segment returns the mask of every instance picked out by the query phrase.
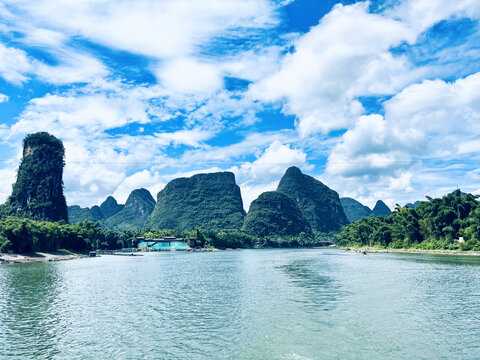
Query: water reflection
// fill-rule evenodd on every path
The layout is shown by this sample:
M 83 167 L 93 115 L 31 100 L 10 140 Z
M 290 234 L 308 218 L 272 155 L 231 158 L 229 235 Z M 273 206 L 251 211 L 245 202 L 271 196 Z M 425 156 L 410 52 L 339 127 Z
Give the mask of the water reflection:
M 336 302 L 342 293 L 340 284 L 331 276 L 327 274 L 331 272 L 328 264 L 315 259 L 301 259 L 279 266 L 279 269 L 290 278 L 290 283 L 307 291 L 309 295 L 305 301 L 307 306 L 309 305 L 313 306 L 318 310 L 331 310 L 336 306 Z
M 57 305 L 58 295 L 59 274 L 57 264 L 36 263 L 32 264 L 13 265 L 2 268 L 3 278 L 2 291 L 0 295 L 0 336 L 0 356 L 10 357 L 15 359 L 22 358 L 49 359 L 59 352 L 56 346 L 58 314 L 55 309 Z

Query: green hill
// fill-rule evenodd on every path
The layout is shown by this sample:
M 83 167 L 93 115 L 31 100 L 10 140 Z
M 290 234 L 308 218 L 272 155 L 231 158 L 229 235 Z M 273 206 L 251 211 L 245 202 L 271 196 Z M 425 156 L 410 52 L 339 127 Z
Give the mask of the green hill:
M 129 196 L 123 208 L 118 212 L 105 220 L 103 226 L 109 229 L 116 231 L 142 229 L 146 220 L 152 213 L 155 207 L 155 201 L 154 199 L 148 190 L 141 188 L 133 191 Z
M 68 215 L 66 202 L 63 190 L 64 147 L 62 142 L 55 137 L 45 132 L 41 132 L 29 135 L 23 140 L 23 157 L 17 175 L 17 179 L 13 187 L 12 193 L 7 201 L 6 208 L 8 208 L 12 215 L 23 217 L 30 217 L 37 220 L 57 221 L 62 220 L 68 221 Z
M 75 224 L 84 221 L 88 221 L 95 222 L 100 221 L 104 218 L 99 206 L 94 206 L 91 208 L 82 208 L 76 204 L 72 206 L 68 206 L 68 216 L 70 224 Z
M 255 200 L 251 204 L 248 214 L 245 218 L 244 227 L 245 232 L 254 236 L 263 237 L 272 235 L 285 236 L 294 236 L 298 235 L 302 232 L 311 235 L 312 231 L 310 225 L 301 212 L 294 200 L 288 196 L 277 191 L 272 191 L 263 193 Z
M 341 204 L 347 218 L 351 222 L 353 222 L 372 215 L 371 209 L 352 198 L 346 197 L 340 199 Z
M 321 232 L 337 231 L 349 222 L 341 205 L 338 193 L 314 178 L 304 174 L 296 167 L 290 167 L 283 176 L 278 186 L 277 191 L 281 192 L 291 197 L 297 204 L 304 216 L 310 224 L 313 230 Z
M 175 179 L 168 183 L 164 189 L 158 193 L 156 206 L 152 214 L 147 220 L 145 227 L 152 229 L 162 229 L 191 230 L 197 228 L 222 230 L 227 229 L 238 229 L 242 227 L 245 214 L 241 197 L 240 188 L 236 185 L 234 173 L 229 172 L 216 172 L 218 173 L 198 174 L 188 178 L 181 178 Z
M 440 198 L 431 198 L 427 197 L 428 201 L 422 201 L 416 209 L 405 207 L 398 207 L 389 216 L 381 217 L 367 217 L 345 227 L 337 237 L 337 243 L 342 246 L 373 246 L 393 248 L 409 248 L 428 249 L 471 250 L 480 251 L 480 203 L 477 196 L 469 194 L 463 196 L 459 190 Z
M 388 216 L 392 213 L 390 209 L 382 200 L 378 200 L 375 206 L 372 210 L 372 215 L 377 216 Z
M 108 196 L 106 200 L 100 205 L 100 209 L 102 213 L 104 218 L 106 219 L 114 215 L 123 209 L 124 205 L 120 204 L 117 203 L 116 199 L 111 196 Z

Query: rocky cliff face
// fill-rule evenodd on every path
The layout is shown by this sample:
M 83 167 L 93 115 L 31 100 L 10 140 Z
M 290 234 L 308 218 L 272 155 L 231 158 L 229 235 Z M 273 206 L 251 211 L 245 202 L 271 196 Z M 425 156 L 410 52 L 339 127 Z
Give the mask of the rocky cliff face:
M 248 234 L 262 237 L 271 235 L 286 236 L 295 236 L 303 232 L 311 236 L 312 232 L 310 225 L 301 212 L 296 203 L 293 199 L 286 195 L 277 191 L 273 191 L 263 193 L 255 200 L 252 203 L 244 223 L 244 229 Z
M 123 208 L 117 213 L 105 220 L 104 225 L 106 228 L 114 230 L 131 230 L 143 228 L 146 220 L 152 213 L 155 207 L 155 201 L 154 199 L 148 190 L 141 188 L 133 191 L 129 196 Z
M 343 226 L 349 223 L 347 218 L 344 212 L 337 192 L 331 189 L 319 181 L 312 177 L 304 174 L 296 167 L 291 167 L 286 171 L 279 184 L 277 190 L 291 197 L 296 203 L 304 216 L 310 224 L 313 230 L 321 232 L 337 231 Z
M 352 198 L 345 197 L 340 199 L 341 204 L 347 218 L 351 222 L 353 222 L 372 215 L 371 209 Z
M 392 213 L 390 209 L 388 207 L 382 200 L 378 200 L 375 206 L 372 210 L 372 214 L 375 216 L 387 216 L 391 214 Z
M 238 229 L 242 227 L 245 214 L 241 197 L 240 188 L 236 185 L 234 174 L 230 172 L 217 172 L 219 173 L 200 174 L 187 178 L 179 178 L 171 181 L 163 190 L 158 193 L 156 208 L 145 224 L 145 228 L 156 229 L 167 228 L 181 230 L 191 230 L 197 227 L 204 229 Z
M 118 204 L 116 200 L 116 199 L 111 196 L 108 196 L 106 200 L 100 205 L 100 209 L 102 213 L 104 218 L 108 218 L 114 215 L 123 209 L 124 205 Z
M 18 170 L 17 179 L 13 187 L 12 194 L 7 201 L 8 206 L 12 209 L 13 214 L 20 216 L 26 216 L 38 220 L 43 220 L 56 221 L 63 220 L 68 221 L 68 215 L 66 202 L 63 190 L 64 149 L 63 144 L 59 139 L 45 132 L 41 132 L 29 135 L 23 140 L 23 156 L 20 166 Z

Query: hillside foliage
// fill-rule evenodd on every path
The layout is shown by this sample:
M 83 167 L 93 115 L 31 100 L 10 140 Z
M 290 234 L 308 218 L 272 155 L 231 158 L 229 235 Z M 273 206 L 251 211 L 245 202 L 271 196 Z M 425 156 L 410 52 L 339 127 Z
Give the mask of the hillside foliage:
M 245 232 L 251 235 L 259 237 L 276 236 L 296 236 L 301 234 L 312 235 L 312 231 L 310 225 L 301 212 L 294 200 L 288 196 L 277 191 L 269 191 L 261 194 L 257 199 L 252 202 L 249 212 L 245 218 L 244 227 Z
M 354 222 L 361 219 L 372 215 L 372 212 L 370 208 L 362 204 L 358 201 L 352 198 L 345 197 L 340 199 L 342 207 L 349 222 Z
M 365 246 L 389 248 L 449 249 L 471 250 L 480 251 L 480 204 L 476 196 L 469 194 L 463 196 L 459 190 L 441 198 L 433 198 L 427 197 L 428 201 L 420 202 L 416 209 L 398 206 L 391 215 L 384 217 L 369 217 L 362 219 L 347 226 L 337 235 L 337 244 L 344 246 Z
M 245 213 L 243 206 L 240 189 L 236 184 L 234 174 L 230 172 L 217 172 L 219 173 L 198 174 L 188 178 L 181 178 L 175 179 L 168 183 L 164 189 L 158 193 L 157 203 L 153 212 L 144 225 L 146 229 L 156 229 L 169 228 L 183 231 L 198 228 L 216 230 L 240 230 L 243 224 Z
M 105 220 L 103 227 L 112 230 L 120 231 L 127 230 L 138 230 L 143 228 L 146 220 L 151 214 L 155 207 L 155 200 L 147 189 L 135 189 L 129 196 L 124 206 L 121 210 Z
M 8 212 L 13 215 L 32 218 L 38 220 L 44 220 L 57 221 L 61 220 L 68 221 L 67 208 L 63 188 L 64 147 L 62 142 L 55 137 L 45 132 L 41 132 L 29 135 L 23 140 L 23 155 L 21 163 L 18 170 L 16 182 L 13 187 L 11 196 L 7 200 Z
M 296 202 L 300 210 L 311 226 L 312 230 L 325 233 L 331 231 L 338 231 L 345 225 L 349 223 L 342 207 L 338 193 L 314 178 L 308 175 L 303 174 L 297 167 L 290 167 L 283 176 L 278 186 L 277 191 L 286 194 Z

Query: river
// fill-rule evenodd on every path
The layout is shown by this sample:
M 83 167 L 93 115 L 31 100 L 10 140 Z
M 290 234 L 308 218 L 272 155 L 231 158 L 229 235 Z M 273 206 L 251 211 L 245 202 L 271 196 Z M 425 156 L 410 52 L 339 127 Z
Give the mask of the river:
M 480 257 L 395 254 L 382 253 L 365 255 L 333 249 L 260 249 L 201 253 L 147 253 L 140 257 L 107 256 L 59 262 L 6 265 L 0 265 L 0 359 L 285 359 L 480 359 Z

